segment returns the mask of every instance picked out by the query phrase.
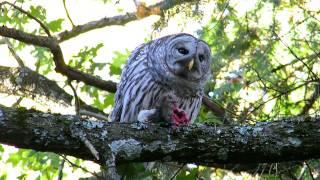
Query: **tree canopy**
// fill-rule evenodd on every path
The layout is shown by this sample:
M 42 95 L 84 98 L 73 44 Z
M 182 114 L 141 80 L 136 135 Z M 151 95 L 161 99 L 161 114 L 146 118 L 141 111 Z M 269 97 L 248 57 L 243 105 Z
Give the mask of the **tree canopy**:
M 174 0 L 155 1 L 151 0 L 131 1 L 117 0 L 75 1 L 52 1 L 18 0 L 13 2 L 0 1 L 0 144 L 0 178 L 36 179 L 102 177 L 101 171 L 111 172 L 115 165 L 119 174 L 125 174 L 127 179 L 187 179 L 234 178 L 239 176 L 243 178 L 316 179 L 320 174 L 319 151 L 320 122 L 318 115 L 320 104 L 319 98 L 320 82 L 319 40 L 320 36 L 320 3 L 315 0 L 300 1 L 294 0 L 243 1 L 239 0 L 190 0 L 186 1 Z M 107 117 L 113 106 L 114 96 L 123 66 L 131 51 L 139 45 L 162 36 L 180 32 L 190 33 L 208 43 L 213 54 L 212 76 L 206 87 L 202 106 L 196 124 L 181 128 L 180 134 L 171 134 L 168 129 L 154 124 L 144 129 L 135 124 L 109 124 Z M 155 161 L 163 162 L 150 164 L 146 167 L 140 162 Z

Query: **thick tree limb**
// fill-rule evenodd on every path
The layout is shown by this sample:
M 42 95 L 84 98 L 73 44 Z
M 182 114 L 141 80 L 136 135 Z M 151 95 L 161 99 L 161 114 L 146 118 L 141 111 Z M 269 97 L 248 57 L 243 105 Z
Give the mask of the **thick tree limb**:
M 59 87 L 55 81 L 50 80 L 34 71 L 26 67 L 20 68 L 6 67 L 0 66 L 0 93 L 4 93 L 6 94 L 20 96 L 29 98 L 41 103 L 46 103 L 48 102 L 55 103 L 61 106 L 73 106 L 72 103 L 73 96 L 72 96 Z M 87 111 L 96 113 L 107 116 L 103 111 L 88 105 L 80 99 L 80 106 L 81 110 L 85 110 Z
M 217 127 L 201 125 L 195 125 L 181 128 L 179 133 L 175 134 L 169 134 L 167 128 L 163 128 L 156 125 L 150 125 L 146 130 L 140 130 L 136 124 L 113 124 L 102 122 L 97 122 L 88 120 L 76 121 L 77 117 L 63 115 L 42 113 L 38 111 L 0 107 L 0 142 L 5 144 L 14 145 L 20 148 L 28 148 L 40 151 L 50 151 L 74 156 L 79 158 L 91 160 L 104 164 L 111 154 L 115 155 L 117 164 L 132 162 L 142 162 L 159 160 L 164 161 L 171 161 L 183 163 L 193 163 L 205 165 L 228 164 L 239 163 L 243 164 L 269 162 L 279 162 L 295 160 L 302 160 L 320 157 L 320 117 L 312 118 L 308 117 L 302 118 L 297 117 L 281 121 L 259 123 L 253 126 L 221 126 Z M 86 137 L 92 144 L 99 153 L 100 157 L 99 161 L 94 158 L 86 147 L 81 143 L 79 139 L 72 137 L 70 130 L 73 127 L 79 128 L 86 133 Z
M 48 48 L 51 52 L 53 54 L 53 58 L 56 66 L 56 71 L 66 76 L 70 79 L 84 82 L 88 85 L 94 86 L 101 89 L 112 93 L 116 92 L 116 83 L 111 81 L 106 81 L 98 78 L 98 77 L 87 74 L 68 66 L 65 64 L 63 54 L 59 45 L 55 38 L 42 36 L 38 36 L 21 31 L 13 28 L 10 28 L 3 26 L 0 29 L 0 35 L 7 37 L 12 38 L 25 43 Z M 220 117 L 224 117 L 224 110 L 220 107 L 211 101 L 208 97 L 204 97 L 203 104 L 207 106 L 216 116 Z

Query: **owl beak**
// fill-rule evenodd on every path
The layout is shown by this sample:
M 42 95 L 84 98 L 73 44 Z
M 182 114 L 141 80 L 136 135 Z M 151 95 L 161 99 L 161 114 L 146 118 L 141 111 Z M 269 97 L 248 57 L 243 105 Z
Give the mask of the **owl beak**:
M 189 70 L 191 70 L 194 64 L 194 59 L 191 59 L 191 60 L 188 64 L 187 66 Z

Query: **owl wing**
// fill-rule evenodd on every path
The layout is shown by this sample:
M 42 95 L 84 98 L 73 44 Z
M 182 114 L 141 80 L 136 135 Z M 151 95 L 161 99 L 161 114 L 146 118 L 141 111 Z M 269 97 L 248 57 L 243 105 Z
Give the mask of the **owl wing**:
M 128 59 L 125 66 L 124 67 L 121 74 L 121 78 L 119 83 L 117 86 L 117 90 L 115 94 L 114 107 L 109 117 L 110 118 L 112 122 L 120 122 L 123 108 L 124 98 L 125 94 L 124 93 L 128 83 L 129 83 L 129 79 L 130 73 L 128 69 L 130 69 L 129 67 L 131 66 L 133 62 L 135 62 L 140 54 L 142 49 L 144 48 L 145 44 L 141 44 L 143 45 L 138 46 L 131 54 Z

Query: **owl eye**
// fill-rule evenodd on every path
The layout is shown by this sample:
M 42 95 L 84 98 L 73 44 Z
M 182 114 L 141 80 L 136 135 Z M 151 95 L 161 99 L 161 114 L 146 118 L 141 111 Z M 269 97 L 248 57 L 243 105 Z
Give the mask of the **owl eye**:
M 182 47 L 180 48 L 178 48 L 178 52 L 181 54 L 185 55 L 189 53 L 190 52 L 186 49 Z
M 199 61 L 202 62 L 205 60 L 205 56 L 201 54 L 200 56 L 199 54 Z

